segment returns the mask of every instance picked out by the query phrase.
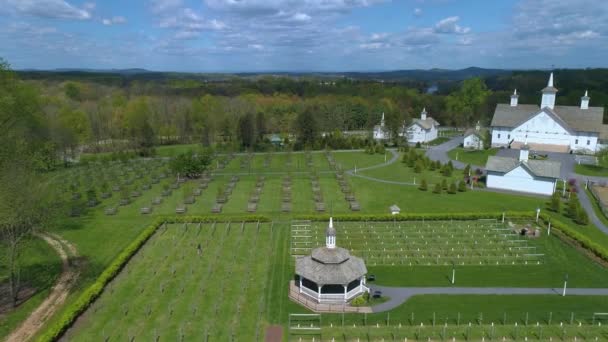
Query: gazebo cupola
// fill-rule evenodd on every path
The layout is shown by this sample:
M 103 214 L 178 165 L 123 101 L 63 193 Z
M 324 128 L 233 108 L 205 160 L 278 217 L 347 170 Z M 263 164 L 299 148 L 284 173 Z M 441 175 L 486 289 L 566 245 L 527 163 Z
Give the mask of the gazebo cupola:
M 330 219 L 328 227 L 326 230 L 326 247 L 332 249 L 336 247 L 336 231 L 334 227 L 333 226 L 333 220 L 330 216 Z
M 558 91 L 558 89 L 554 87 L 554 82 L 553 73 L 551 73 L 548 82 L 547 87 L 546 87 L 542 90 L 541 109 L 547 107 L 551 108 L 549 109 L 554 109 L 556 98 L 556 94 Z

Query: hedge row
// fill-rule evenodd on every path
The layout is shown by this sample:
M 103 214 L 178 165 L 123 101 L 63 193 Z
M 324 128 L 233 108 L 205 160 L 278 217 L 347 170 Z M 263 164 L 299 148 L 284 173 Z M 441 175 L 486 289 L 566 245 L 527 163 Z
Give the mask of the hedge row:
M 576 230 L 566 223 L 554 218 L 541 214 L 540 217 L 543 223 L 547 224 L 551 221 L 551 227 L 558 230 L 570 238 L 575 240 L 579 243 L 585 248 L 591 251 L 597 256 L 603 260 L 608 261 L 608 249 L 593 241 L 588 237 L 582 234 Z
M 464 220 L 495 219 L 502 219 L 503 212 L 489 212 L 481 213 L 477 212 L 475 213 L 408 213 L 393 215 L 389 214 L 371 215 L 359 215 L 349 214 L 332 216 L 334 220 L 338 221 L 424 221 Z M 535 212 L 531 211 L 509 211 L 504 213 L 505 217 L 509 219 L 515 219 L 535 217 Z M 325 214 L 323 215 L 299 215 L 294 218 L 300 220 L 323 221 L 329 221 L 330 215 Z
M 110 281 L 114 279 L 127 263 L 139 250 L 156 231 L 157 229 L 165 223 L 191 223 L 232 222 L 269 222 L 270 218 L 265 216 L 257 215 L 248 215 L 246 216 L 223 217 L 221 216 L 174 216 L 160 217 L 142 231 L 113 261 L 101 274 L 94 283 L 85 290 L 76 301 L 70 304 L 61 318 L 40 337 L 37 341 L 49 342 L 58 340 L 76 320 L 102 293 L 105 287 Z

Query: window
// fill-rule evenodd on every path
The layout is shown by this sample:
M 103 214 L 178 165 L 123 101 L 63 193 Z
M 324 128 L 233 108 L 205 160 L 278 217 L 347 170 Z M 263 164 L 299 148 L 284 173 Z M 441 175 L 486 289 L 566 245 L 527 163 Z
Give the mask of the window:
M 499 139 L 501 138 L 501 134 L 499 132 L 497 135 L 498 140 Z
M 510 139 L 510 135 L 509 133 L 507 138 Z
M 575 144 L 578 144 L 578 139 L 575 139 Z
M 590 145 L 590 140 L 587 140 L 587 145 Z

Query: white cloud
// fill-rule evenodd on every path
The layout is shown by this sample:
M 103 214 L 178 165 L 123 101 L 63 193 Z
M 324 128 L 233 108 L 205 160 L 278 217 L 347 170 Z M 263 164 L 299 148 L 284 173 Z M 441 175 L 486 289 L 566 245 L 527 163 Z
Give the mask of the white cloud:
M 443 19 L 436 23 L 434 28 L 436 33 L 455 34 L 465 34 L 470 32 L 470 27 L 462 27 L 458 25 L 460 18 L 457 16 L 452 16 Z
M 127 21 L 125 17 L 121 16 L 115 16 L 111 18 L 106 18 L 102 19 L 102 23 L 107 26 L 121 24 L 125 24 Z
M 156 13 L 160 13 L 178 8 L 182 6 L 182 0 L 151 0 L 152 10 L 152 11 Z
M 298 21 L 303 22 L 308 21 L 312 18 L 310 16 L 304 13 L 295 13 L 292 17 L 292 18 L 294 21 Z
M 422 16 L 423 12 L 424 11 L 420 8 L 415 8 L 413 14 L 414 12 L 414 16 L 418 17 Z
M 83 8 L 79 8 L 63 0 L 4 0 L 5 4 L 9 7 L 7 9 L 15 12 L 21 14 L 44 18 L 63 19 L 67 19 L 86 20 L 91 18 L 91 12 L 94 7 L 90 3 L 86 3 Z

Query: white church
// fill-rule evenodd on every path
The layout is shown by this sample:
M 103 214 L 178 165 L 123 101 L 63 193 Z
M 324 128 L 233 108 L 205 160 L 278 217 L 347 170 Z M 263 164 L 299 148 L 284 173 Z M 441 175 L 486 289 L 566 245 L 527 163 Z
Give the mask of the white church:
M 416 142 L 424 143 L 429 142 L 437 138 L 438 134 L 438 129 L 439 123 L 431 117 L 427 115 L 426 109 L 423 109 L 419 119 L 414 119 L 409 126 L 404 123 L 399 136 L 404 138 L 411 143 L 418 143 Z M 385 125 L 384 113 L 383 112 L 380 125 L 374 126 L 373 132 L 373 138 L 376 140 L 386 140 L 390 139 L 390 133 Z
M 608 125 L 603 125 L 603 107 L 589 107 L 590 98 L 587 91 L 581 99 L 580 106 L 555 106 L 557 90 L 554 86 L 553 72 L 551 73 L 547 86 L 542 91 L 541 106 L 533 104 L 519 104 L 516 89 L 511 97 L 511 104 L 497 104 L 491 124 L 492 131 L 490 144 L 494 147 L 504 147 L 519 148 L 526 142 L 532 150 L 555 152 L 571 152 L 594 153 L 603 148 L 605 143 L 608 139 Z

